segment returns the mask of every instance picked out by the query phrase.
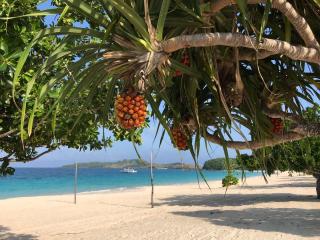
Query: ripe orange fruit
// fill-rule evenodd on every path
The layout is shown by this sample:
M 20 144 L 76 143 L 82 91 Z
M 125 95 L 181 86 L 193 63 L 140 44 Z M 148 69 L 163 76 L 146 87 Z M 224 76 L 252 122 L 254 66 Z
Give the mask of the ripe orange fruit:
M 188 147 L 187 146 L 188 137 L 187 136 L 184 132 L 182 128 L 174 127 L 170 129 L 173 136 L 174 144 L 179 150 L 187 150 Z
M 117 110 L 118 108 L 119 110 L 123 109 L 123 105 L 122 104 L 118 104 L 117 106 Z
M 129 129 L 142 126 L 144 124 L 147 113 L 147 111 L 146 113 L 147 107 L 143 96 L 131 89 L 117 96 L 115 100 L 115 111 L 116 119 L 120 126 L 124 128 L 125 129 Z
M 137 96 L 133 99 L 136 99 L 134 100 L 138 102 L 142 99 L 141 96 Z
M 125 100 L 129 102 L 130 100 L 131 102 L 131 98 L 128 94 L 125 98 Z

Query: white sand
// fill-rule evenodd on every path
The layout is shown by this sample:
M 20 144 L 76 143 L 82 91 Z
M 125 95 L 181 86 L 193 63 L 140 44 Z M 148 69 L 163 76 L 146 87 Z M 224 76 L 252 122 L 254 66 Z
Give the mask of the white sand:
M 220 182 L 211 182 L 212 192 L 205 188 L 200 190 L 196 184 L 168 186 L 155 186 L 155 201 L 156 205 L 154 209 L 149 208 L 150 188 L 143 188 L 114 192 L 82 194 L 78 195 L 78 205 L 73 205 L 73 195 L 28 197 L 0 200 L 0 239 L 64 239 L 103 239 L 108 240 L 115 239 L 178 240 L 198 239 L 205 240 L 213 239 L 224 240 L 267 240 L 284 239 L 288 240 L 303 239 L 320 239 L 320 201 L 315 199 L 315 180 L 309 176 L 298 176 L 290 177 L 283 175 L 269 177 L 269 184 L 265 184 L 262 177 L 249 178 L 244 186 L 232 187 L 225 198 L 223 189 Z

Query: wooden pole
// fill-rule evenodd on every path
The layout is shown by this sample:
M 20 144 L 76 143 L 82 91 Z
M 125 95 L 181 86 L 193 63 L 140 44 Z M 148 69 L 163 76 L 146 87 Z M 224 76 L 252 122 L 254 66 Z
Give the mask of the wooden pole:
M 78 203 L 77 202 L 77 192 L 78 176 L 78 165 L 76 161 L 75 163 L 75 167 L 74 182 L 74 204 Z
M 154 206 L 154 189 L 153 174 L 153 152 L 151 151 L 150 167 L 150 172 L 151 188 L 151 208 L 155 207 Z

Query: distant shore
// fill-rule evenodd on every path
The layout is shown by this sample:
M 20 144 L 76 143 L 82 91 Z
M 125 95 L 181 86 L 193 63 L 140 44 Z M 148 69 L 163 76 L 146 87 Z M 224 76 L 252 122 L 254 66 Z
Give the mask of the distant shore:
M 211 191 L 203 184 L 200 189 L 196 183 L 164 186 L 155 186 L 155 207 L 150 209 L 150 187 L 142 187 L 117 191 L 82 193 L 78 195 L 78 204 L 73 204 L 73 194 L 35 197 L 25 197 L 0 200 L 0 239 L 106 239 L 111 240 L 115 239 L 188 240 L 199 239 L 203 240 L 217 239 L 221 240 L 286 239 L 294 240 L 301 239 L 319 239 L 320 233 L 320 201 L 315 198 L 315 185 L 314 178 L 310 176 L 297 176 L 289 177 L 286 172 L 278 176 L 274 175 L 268 179 L 269 183 L 265 183 L 263 177 L 252 177 L 247 179 L 246 183 L 229 189 L 225 198 L 225 189 L 221 187 L 221 181 L 210 181 Z

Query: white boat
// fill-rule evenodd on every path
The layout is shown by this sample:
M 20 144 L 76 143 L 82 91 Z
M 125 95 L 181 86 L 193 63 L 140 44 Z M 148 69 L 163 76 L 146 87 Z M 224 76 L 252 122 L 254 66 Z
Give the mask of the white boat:
M 120 172 L 127 173 L 137 173 L 138 171 L 132 168 L 125 168 L 121 170 L 120 171 Z

